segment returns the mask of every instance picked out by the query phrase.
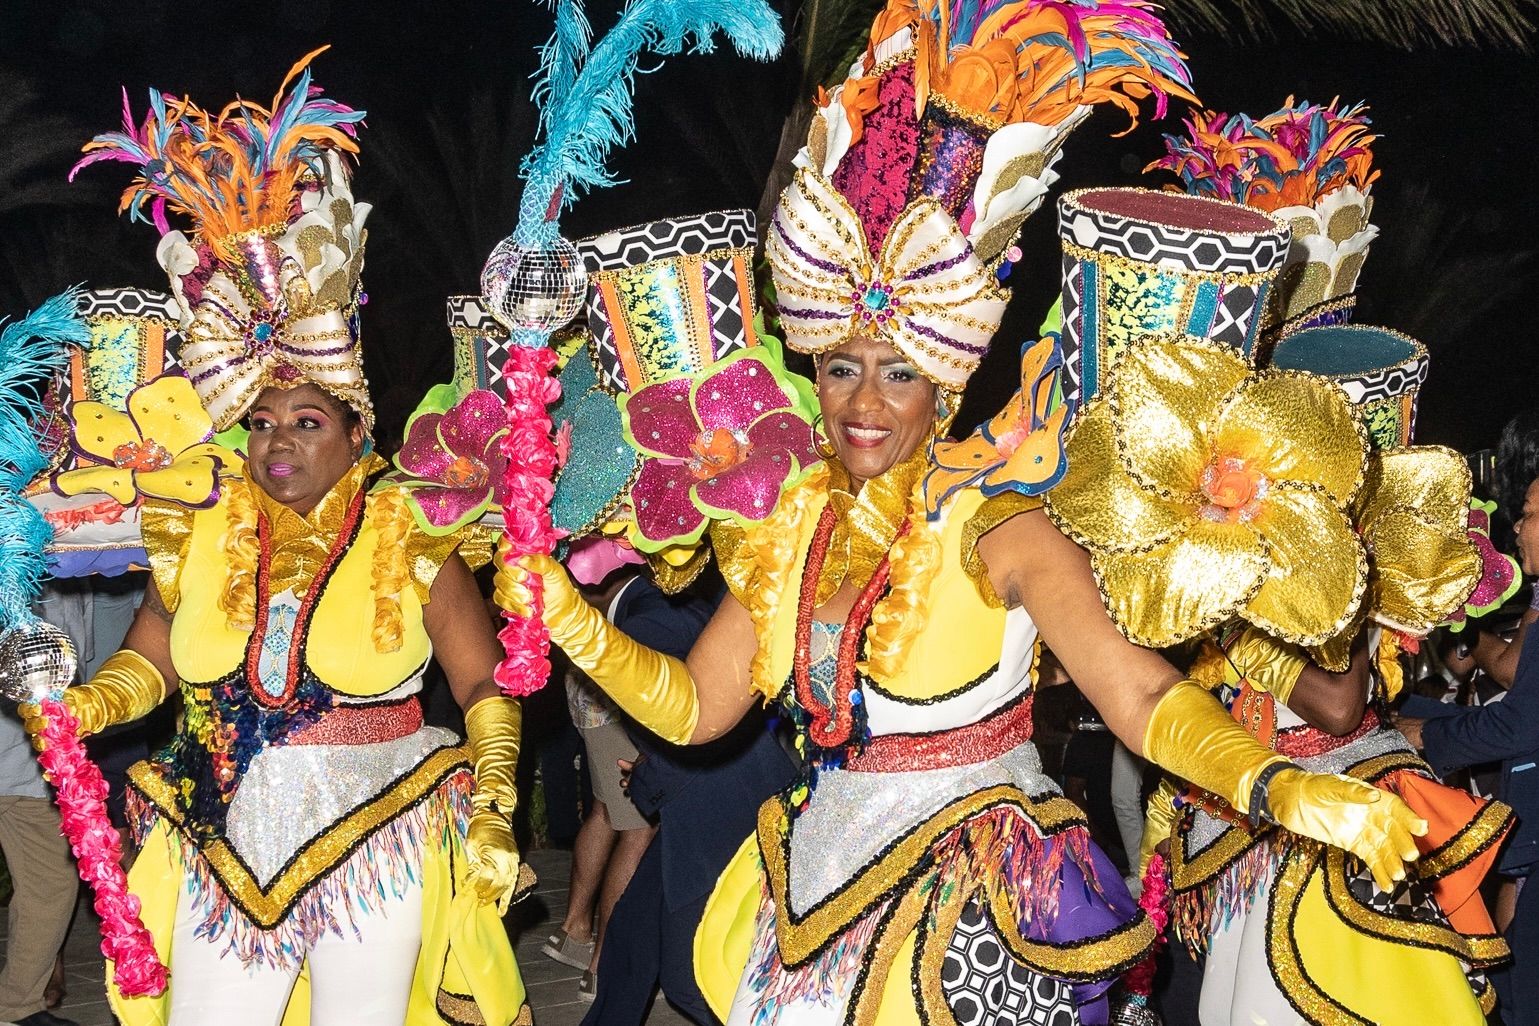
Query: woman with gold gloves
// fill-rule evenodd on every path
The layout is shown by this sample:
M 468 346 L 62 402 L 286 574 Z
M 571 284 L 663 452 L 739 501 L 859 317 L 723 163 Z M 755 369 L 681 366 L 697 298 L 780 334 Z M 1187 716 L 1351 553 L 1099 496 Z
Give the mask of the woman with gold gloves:
M 144 538 L 155 579 L 122 647 L 92 680 L 64 694 L 84 734 L 138 718 L 179 692 L 183 715 L 170 746 L 130 771 L 130 813 L 139 851 L 128 880 L 172 983 L 162 997 L 109 996 L 122 1023 L 242 1026 L 528 1022 L 529 1009 L 501 920 L 521 868 L 511 829 L 521 710 L 491 682 L 501 651 L 457 535 L 430 536 L 413 520 L 402 487 L 379 481 L 387 464 L 371 451 L 372 414 L 357 336 L 365 206 L 353 204 L 339 151 L 354 152 L 353 129 L 362 115 L 320 96 L 300 64 L 269 111 L 242 101 L 213 118 L 184 101 L 157 105 L 145 123 L 91 143 L 91 159 L 122 159 L 142 166 L 126 205 L 191 215 L 196 233 L 164 230 L 158 253 L 182 313 L 184 377 L 163 377 L 131 394 L 126 413 L 82 401 L 72 407 L 76 448 L 99 464 L 59 474 L 54 487 L 68 493 L 101 490 L 126 503 L 142 500 Z M 428 659 L 437 658 L 466 714 L 468 744 L 424 723 L 417 695 Z M 243 422 L 245 462 L 209 438 Z
M 1279 607 L 1244 603 L 1239 619 L 1208 633 L 1202 616 L 1132 620 L 1138 641 L 1159 647 L 1207 633 L 1190 673 L 1231 706 L 1233 717 L 1262 744 L 1313 771 L 1351 775 L 1400 798 L 1430 827 L 1416 842 L 1424 856 L 1393 889 L 1384 889 L 1345 854 L 1273 824 L 1254 825 L 1187 782 L 1169 782 L 1150 802 L 1144 852 L 1168 840 L 1175 933 L 1203 963 L 1199 1016 L 1206 1026 L 1246 1023 L 1482 1024 L 1495 996 L 1484 971 L 1507 958 L 1478 890 L 1511 824 L 1511 810 L 1443 785 L 1397 731 L 1381 723 L 1369 697 L 1393 699 L 1400 688 L 1399 640 L 1420 638 L 1451 617 L 1478 616 L 1501 592 L 1472 542 L 1469 469 L 1460 453 L 1412 443 L 1417 396 L 1430 368 L 1425 346 L 1389 328 L 1341 324 L 1351 314 L 1353 285 L 1376 229 L 1369 224 L 1373 134 L 1363 105 L 1293 103 L 1261 118 L 1204 113 L 1189 119 L 1189 138 L 1168 136 L 1162 167 L 1178 173 L 1189 192 L 1237 200 L 1293 226 L 1287 265 L 1268 299 L 1278 321 L 1267 370 L 1252 375 L 1238 360 L 1195 354 L 1198 373 L 1188 378 L 1143 351 L 1120 363 L 1103 423 L 1114 440 L 1133 436 L 1162 409 L 1185 408 L 1194 421 L 1216 421 L 1218 405 L 1238 409 L 1293 392 L 1290 414 L 1267 425 L 1270 447 L 1233 433 L 1223 443 L 1237 457 L 1211 490 L 1244 492 L 1263 480 L 1270 492 L 1304 472 L 1302 455 L 1329 506 L 1291 524 L 1272 523 L 1270 543 L 1284 564 L 1305 563 L 1313 625 Z M 1093 435 L 1077 433 L 1070 447 L 1071 485 L 1053 511 L 1093 551 L 1098 571 L 1112 576 L 1160 565 L 1160 549 L 1132 555 L 1133 541 L 1147 547 L 1155 518 L 1142 519 L 1143 532 L 1107 530 L 1093 505 L 1111 491 L 1131 510 L 1147 501 L 1132 479 L 1178 491 L 1158 467 L 1174 463 L 1171 452 L 1138 442 L 1112 461 L 1080 449 Z M 1301 371 L 1333 381 L 1312 403 L 1288 379 Z M 1100 475 L 1110 483 L 1074 502 L 1074 474 Z M 1189 592 L 1200 595 L 1204 572 L 1188 568 Z M 1213 386 L 1228 379 L 1241 382 L 1228 396 Z M 1229 581 L 1244 585 L 1244 575 L 1229 567 Z
M 1035 6 L 1007 4 L 957 40 L 936 8 L 895 4 L 879 16 L 867 54 L 821 110 L 769 229 L 767 251 L 788 346 L 814 354 L 827 457 L 748 527 L 718 526 L 712 540 L 732 592 L 685 661 L 631 643 L 582 600 L 558 563 L 537 556 L 498 568 L 497 599 L 508 610 L 530 610 L 529 575 L 539 574 L 550 637 L 636 720 L 672 742 L 705 742 L 726 732 L 755 701 L 777 700 L 795 725 L 808 765 L 799 782 L 760 809 L 757 831 L 721 877 L 696 939 L 696 973 L 707 1000 L 729 1026 L 1012 1021 L 1107 1022 L 1106 990 L 1150 945 L 1154 933 L 1109 861 L 1091 844 L 1084 819 L 1044 773 L 1030 734 L 1036 655 L 1047 644 L 1128 747 L 1220 796 L 1235 808 L 1356 853 L 1386 887 L 1403 874 L 1424 825 L 1397 798 L 1354 780 L 1305 772 L 1255 742 L 1210 695 L 1151 651 L 1131 645 L 1108 616 L 1088 555 L 1046 517 L 1040 496 L 1065 474 L 1059 358 L 1051 339 L 1024 352 L 1021 393 L 999 416 L 960 444 L 941 441 L 964 386 L 1000 323 L 1014 232 L 1055 177 L 1049 168 L 1066 133 L 1097 99 L 1185 92 L 1185 69 L 1159 22 L 1138 2 L 1089 9 L 1056 5 L 1054 17 L 1074 17 L 1086 50 L 1056 50 Z M 1265 232 L 1218 239 L 1219 258 L 1271 262 L 1287 232 L 1263 217 Z M 632 440 L 662 448 L 677 418 L 634 397 L 626 408 Z M 684 490 L 709 511 L 718 471 L 700 448 Z M 632 490 L 639 518 L 680 497 L 646 492 Z M 702 412 L 688 438 L 717 441 L 720 426 Z M 1213 203 L 1200 220 L 1210 228 L 1243 210 Z M 1204 330 L 1216 336 L 1231 323 L 1209 302 Z M 1082 95 L 1045 72 L 1054 67 L 1091 84 Z M 1122 223 L 1137 212 L 1121 194 L 1105 194 Z M 1141 314 L 1108 301 L 1102 318 Z

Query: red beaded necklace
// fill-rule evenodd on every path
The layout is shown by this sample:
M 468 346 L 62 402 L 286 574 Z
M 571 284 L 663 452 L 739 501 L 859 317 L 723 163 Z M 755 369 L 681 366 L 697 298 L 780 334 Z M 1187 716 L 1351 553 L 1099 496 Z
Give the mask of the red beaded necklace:
M 848 614 L 840 638 L 833 692 L 827 705 L 818 700 L 813 690 L 810 676 L 812 627 L 818 584 L 839 515 L 830 504 L 821 514 L 803 572 L 798 604 L 793 671 L 793 681 L 798 701 L 811 717 L 808 733 L 812 742 L 822 748 L 836 748 L 848 743 L 853 729 L 853 706 L 849 699 L 855 685 L 859 646 L 873 609 L 886 587 L 890 572 L 890 550 L 882 559 Z M 910 525 L 906 516 L 893 542 L 905 535 Z
M 251 692 L 258 702 L 270 708 L 281 708 L 293 698 L 298 686 L 305 639 L 315 607 L 332 572 L 354 539 L 365 508 L 366 490 L 360 487 L 349 505 L 336 538 L 302 598 L 296 617 L 293 636 L 289 645 L 285 687 L 279 696 L 270 696 L 258 685 L 259 661 L 267 630 L 270 610 L 271 528 L 265 515 L 258 513 L 257 530 L 259 551 L 256 581 L 256 623 L 247 649 L 246 672 Z

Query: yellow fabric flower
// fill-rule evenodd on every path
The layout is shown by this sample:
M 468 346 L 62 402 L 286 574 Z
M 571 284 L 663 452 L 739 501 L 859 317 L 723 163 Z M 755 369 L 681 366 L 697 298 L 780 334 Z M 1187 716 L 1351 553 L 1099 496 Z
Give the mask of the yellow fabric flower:
M 72 447 L 84 465 L 55 475 L 52 483 L 56 492 L 68 496 L 89 492 L 104 492 L 123 505 L 132 505 L 140 496 L 167 500 L 194 508 L 205 508 L 217 501 L 219 469 L 235 459 L 229 451 L 211 442 L 214 426 L 187 378 L 179 375 L 164 375 L 130 392 L 123 412 L 96 401 L 77 401 L 71 406 Z
M 1189 338 L 1172 341 L 1146 340 L 1125 350 L 1104 393 L 1086 405 L 1069 431 L 1067 475 L 1047 496 L 1047 511 L 1062 530 L 1091 553 L 1093 569 L 1110 614 L 1128 639 L 1148 647 L 1173 646 L 1236 616 L 1294 644 L 1315 645 L 1338 633 L 1358 611 L 1367 576 L 1366 557 L 1347 512 L 1363 482 L 1368 443 L 1344 391 L 1320 377 L 1296 372 L 1254 370 L 1227 346 Z
M 1354 513 L 1359 531 L 1372 556 L 1372 571 L 1368 585 L 1368 614 L 1382 624 L 1408 635 L 1422 636 L 1457 611 L 1481 579 L 1482 566 L 1478 550 L 1467 533 L 1471 478 L 1466 459 L 1456 451 L 1438 446 L 1417 446 L 1375 452 L 1368 461 L 1367 477 Z

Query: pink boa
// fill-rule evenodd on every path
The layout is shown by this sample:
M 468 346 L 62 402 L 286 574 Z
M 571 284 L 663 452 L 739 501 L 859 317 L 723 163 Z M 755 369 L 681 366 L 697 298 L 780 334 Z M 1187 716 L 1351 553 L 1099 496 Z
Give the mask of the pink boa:
M 509 430 L 500 442 L 508 461 L 501 500 L 506 527 L 507 557 L 510 562 L 530 554 L 550 554 L 558 539 L 550 519 L 550 504 L 554 488 L 552 480 L 558 465 L 558 452 L 550 434 L 552 426 L 547 407 L 560 397 L 560 384 L 550 373 L 558 359 L 553 349 L 512 346 L 504 370 Z M 533 595 L 533 615 L 526 618 L 504 613 L 506 622 L 499 634 L 506 656 L 495 672 L 495 681 L 504 693 L 517 697 L 537 692 L 549 678 L 549 633 L 540 616 L 543 606 L 540 578 L 532 574 L 526 583 Z
M 150 936 L 139 917 L 140 900 L 129 892 L 122 864 L 121 837 L 108 818 L 105 805 L 108 788 L 100 771 L 89 759 L 78 736 L 79 723 L 61 699 L 48 697 L 39 704 L 47 722 L 40 735 L 45 746 L 38 759 L 55 788 L 64 833 L 76 858 L 80 877 L 92 888 L 94 908 L 101 920 L 102 954 L 114 964 L 114 980 L 120 992 L 127 997 L 163 994 L 167 985 L 167 970 L 159 959 Z
M 1151 995 L 1156 969 L 1156 959 L 1166 940 L 1164 934 L 1169 921 L 1168 881 L 1164 857 L 1156 853 L 1152 856 L 1142 879 L 1143 890 L 1138 903 L 1156 931 L 1156 939 L 1148 954 L 1124 975 L 1124 986 L 1130 995 L 1145 999 Z

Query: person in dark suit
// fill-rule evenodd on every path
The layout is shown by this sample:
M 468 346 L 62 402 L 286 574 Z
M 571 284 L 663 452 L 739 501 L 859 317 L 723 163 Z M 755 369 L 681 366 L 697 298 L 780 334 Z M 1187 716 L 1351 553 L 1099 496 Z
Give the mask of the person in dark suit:
M 597 996 L 582 1026 L 638 1026 L 644 1021 L 656 987 L 682 1013 L 701 1026 L 717 1023 L 693 979 L 693 937 L 717 878 L 755 825 L 758 807 L 766 798 L 790 783 L 796 769 L 759 714 L 749 716 L 726 736 L 703 747 L 684 748 L 668 744 L 633 724 L 631 734 L 641 754 L 630 774 L 630 797 L 642 814 L 656 817 L 660 828 L 611 915 L 600 953 Z M 687 654 L 721 599 L 720 589 L 710 598 L 665 595 L 649 580 L 639 575 L 622 589 L 610 607 L 611 622 L 640 643 L 681 658 Z
M 1503 701 L 1430 719 L 1402 718 L 1396 722 L 1412 745 L 1422 749 L 1428 762 L 1440 776 L 1473 764 L 1502 760 L 1501 799 L 1516 811 L 1520 823 L 1501 859 L 1500 872 L 1527 879 L 1539 863 L 1539 633 L 1526 632 L 1512 687 Z M 1515 915 L 1505 935 L 1514 957 L 1510 971 L 1493 977 L 1499 989 L 1503 1019 L 1508 1026 L 1536 1026 L 1539 1022 L 1539 885 L 1526 879 L 1520 889 Z M 1524 573 L 1539 574 L 1539 478 L 1528 486 L 1521 515 L 1514 524 Z

